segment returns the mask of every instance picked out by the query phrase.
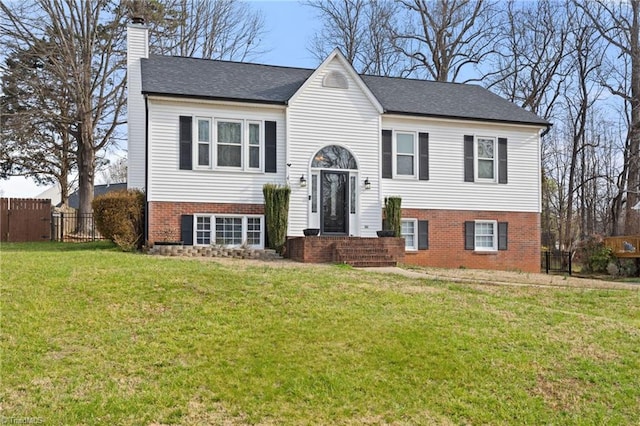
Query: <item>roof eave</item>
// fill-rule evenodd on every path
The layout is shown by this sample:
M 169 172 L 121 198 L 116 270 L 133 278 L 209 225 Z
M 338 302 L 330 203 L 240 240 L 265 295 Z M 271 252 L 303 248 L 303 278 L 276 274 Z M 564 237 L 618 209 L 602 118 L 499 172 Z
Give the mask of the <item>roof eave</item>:
M 226 97 L 213 96 L 199 95 L 181 94 L 146 91 L 142 91 L 142 95 L 152 96 L 156 96 L 189 99 L 208 100 L 226 102 L 251 103 L 254 104 L 279 105 L 283 106 L 287 104 L 286 100 L 279 101 L 259 99 L 238 98 Z
M 413 116 L 435 118 L 469 121 L 477 121 L 493 123 L 503 123 L 533 126 L 549 128 L 552 124 L 546 121 L 540 122 L 513 120 L 497 119 L 477 117 L 469 117 L 450 115 L 433 114 L 409 112 L 403 111 L 385 110 L 384 115 L 396 115 Z

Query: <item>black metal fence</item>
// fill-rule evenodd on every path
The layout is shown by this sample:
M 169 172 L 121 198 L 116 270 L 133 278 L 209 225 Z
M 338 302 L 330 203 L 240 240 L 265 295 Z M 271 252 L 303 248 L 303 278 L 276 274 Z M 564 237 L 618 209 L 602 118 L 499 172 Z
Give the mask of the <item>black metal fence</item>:
M 541 251 L 541 270 L 545 271 L 548 275 L 551 271 L 555 273 L 561 272 L 565 272 L 571 275 L 572 273 L 572 251 Z
M 64 212 L 56 212 L 51 214 L 51 230 L 52 240 L 56 241 L 77 242 L 87 242 L 101 240 L 105 239 L 96 228 L 93 214 L 84 214 Z

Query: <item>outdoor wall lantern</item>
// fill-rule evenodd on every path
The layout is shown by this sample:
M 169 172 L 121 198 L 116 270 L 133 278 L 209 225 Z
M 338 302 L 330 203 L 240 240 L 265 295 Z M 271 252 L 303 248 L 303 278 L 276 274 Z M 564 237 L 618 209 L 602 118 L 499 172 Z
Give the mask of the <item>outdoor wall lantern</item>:
M 364 182 L 364 186 L 365 190 L 367 190 L 371 189 L 371 184 L 368 178 L 369 177 L 367 177 Z
M 304 175 L 304 173 L 300 178 L 300 187 L 305 188 L 307 185 L 307 181 Z

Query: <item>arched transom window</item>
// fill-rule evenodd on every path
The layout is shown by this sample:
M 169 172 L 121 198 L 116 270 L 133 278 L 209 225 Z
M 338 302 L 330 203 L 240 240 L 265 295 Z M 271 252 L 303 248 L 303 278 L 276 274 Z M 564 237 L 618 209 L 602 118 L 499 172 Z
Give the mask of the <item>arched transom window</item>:
M 357 164 L 355 159 L 349 151 L 343 147 L 336 145 L 330 145 L 323 148 L 315 154 L 311 166 L 315 168 L 321 168 L 344 169 L 357 170 Z

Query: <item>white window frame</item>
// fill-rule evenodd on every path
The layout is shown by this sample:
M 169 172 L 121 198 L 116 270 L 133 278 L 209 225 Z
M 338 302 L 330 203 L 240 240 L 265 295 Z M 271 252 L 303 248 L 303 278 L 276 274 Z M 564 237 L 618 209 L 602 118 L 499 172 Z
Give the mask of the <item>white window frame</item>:
M 194 214 L 193 237 L 194 245 L 199 246 L 206 246 L 216 244 L 216 220 L 222 218 L 242 218 L 242 235 L 240 244 L 224 246 L 229 248 L 240 247 L 248 241 L 248 218 L 255 218 L 260 219 L 260 240 L 258 245 L 247 245 L 247 247 L 255 249 L 263 249 L 266 229 L 264 215 L 249 215 L 227 214 Z M 198 244 L 197 233 L 198 232 L 197 227 L 198 218 L 210 218 L 210 226 L 209 235 L 210 244 Z
M 497 177 L 498 175 L 498 151 L 497 138 L 488 136 L 476 136 L 474 139 L 474 177 L 476 182 L 490 182 L 494 183 L 498 181 Z M 493 142 L 493 153 L 494 155 L 492 160 L 493 162 L 493 178 L 485 178 L 479 177 L 479 160 L 488 160 L 479 157 L 478 152 L 478 147 L 480 139 L 485 140 L 489 140 Z
M 246 120 L 246 131 L 245 133 L 246 137 L 245 162 L 244 164 L 246 165 L 245 170 L 251 172 L 262 172 L 264 168 L 264 139 L 263 122 L 255 120 Z M 252 145 L 250 143 L 250 125 L 258 125 L 258 134 L 259 140 L 258 147 L 259 153 L 258 158 L 259 160 L 257 168 L 253 167 L 250 167 L 250 149 Z
M 418 175 L 418 136 L 417 132 L 411 131 L 397 130 L 399 131 L 393 131 L 393 141 L 392 145 L 393 161 L 392 168 L 393 174 L 393 178 L 408 179 L 416 179 Z M 398 154 L 398 140 L 397 136 L 400 134 L 405 135 L 411 135 L 413 138 L 413 174 L 398 174 L 397 160 L 399 155 L 407 156 L 409 154 L 403 154 L 405 153 Z
M 214 229 L 212 225 L 214 224 L 211 216 L 207 215 L 194 215 L 194 223 L 193 228 L 194 232 L 193 239 L 194 245 L 206 246 L 211 244 L 212 238 L 214 234 Z M 198 243 L 198 232 L 209 232 L 209 244 L 203 243 Z M 209 219 L 209 230 L 198 230 L 198 219 Z
M 476 251 L 493 252 L 498 250 L 498 222 L 495 220 L 476 220 L 474 228 L 474 250 Z M 488 236 L 488 234 L 479 234 L 479 225 L 491 224 L 493 228 L 493 233 L 492 235 L 493 239 L 493 243 L 492 247 L 486 247 L 478 246 L 477 238 L 480 236 Z
M 223 170 L 244 170 L 244 166 L 246 163 L 244 158 L 245 154 L 244 141 L 246 132 L 244 120 L 239 119 L 217 118 L 215 119 L 214 134 L 215 168 Z M 240 133 L 241 131 L 240 139 L 240 159 L 241 163 L 240 166 L 219 166 L 218 149 L 219 145 L 232 146 L 237 146 L 236 144 L 222 143 L 219 142 L 218 133 L 218 126 L 220 122 L 225 123 L 233 123 L 240 124 Z
M 418 219 L 411 219 L 401 218 L 401 235 L 403 238 L 407 235 L 413 235 L 413 246 L 407 245 L 407 240 L 405 237 L 405 251 L 418 251 Z M 409 222 L 413 223 L 413 234 L 404 233 L 404 230 L 402 226 L 403 223 L 407 223 Z
M 193 126 L 195 130 L 192 135 L 193 149 L 193 169 L 211 169 L 213 166 L 213 138 L 212 119 L 209 117 L 196 116 L 194 119 L 194 124 Z M 201 121 L 205 121 L 209 123 L 209 133 L 208 135 L 209 141 L 207 142 L 200 141 L 199 122 Z M 199 165 L 199 148 L 201 144 L 204 145 L 208 145 L 208 165 Z

